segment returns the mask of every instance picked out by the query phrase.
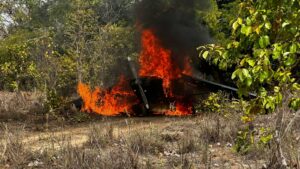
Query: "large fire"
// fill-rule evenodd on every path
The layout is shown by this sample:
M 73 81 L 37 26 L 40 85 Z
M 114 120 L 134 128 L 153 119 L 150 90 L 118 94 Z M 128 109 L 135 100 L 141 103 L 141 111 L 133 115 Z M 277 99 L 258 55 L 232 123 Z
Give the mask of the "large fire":
M 142 51 L 139 58 L 140 68 L 139 75 L 142 76 L 150 76 L 157 77 L 163 79 L 163 87 L 167 96 L 171 96 L 170 90 L 171 86 L 171 81 L 180 77 L 181 72 L 179 68 L 176 64 L 175 66 L 172 61 L 171 56 L 172 52 L 169 50 L 162 47 L 161 48 L 161 43 L 158 38 L 157 39 L 152 30 L 144 30 L 142 33 Z
M 101 87 L 97 87 L 92 91 L 90 87 L 87 85 L 80 82 L 77 89 L 79 94 L 82 98 L 84 102 L 84 107 L 81 109 L 84 111 L 97 113 L 101 115 L 108 116 L 115 116 L 120 114 L 121 113 L 126 113 L 130 112 L 132 106 L 135 102 L 134 93 L 130 90 L 129 90 L 124 77 L 121 77 L 118 84 L 115 86 L 110 90 L 106 90 L 99 88 Z
M 174 97 L 172 91 L 172 81 L 181 77 L 181 73 L 190 74 L 192 69 L 186 60 L 185 70 L 181 70 L 172 60 L 172 51 L 163 47 L 159 39 L 155 35 L 153 31 L 149 29 L 142 31 L 141 44 L 142 42 L 142 50 L 139 57 L 140 70 L 139 71 L 139 76 L 148 77 L 154 77 L 159 78 L 163 80 L 163 87 L 166 97 Z M 119 83 L 109 90 L 97 87 L 92 91 L 89 86 L 80 82 L 78 85 L 78 92 L 84 102 L 84 107 L 81 109 L 84 111 L 97 113 L 101 115 L 110 116 L 115 116 L 124 113 L 130 114 L 131 109 L 134 104 L 136 104 L 137 99 L 133 91 L 129 87 L 128 88 L 129 84 L 127 80 L 127 84 L 125 78 L 121 76 Z M 179 101 L 174 104 L 175 109 L 168 110 L 164 112 L 155 112 L 155 114 L 162 114 L 170 116 L 179 116 L 192 114 L 192 110 L 191 106 L 187 106 Z

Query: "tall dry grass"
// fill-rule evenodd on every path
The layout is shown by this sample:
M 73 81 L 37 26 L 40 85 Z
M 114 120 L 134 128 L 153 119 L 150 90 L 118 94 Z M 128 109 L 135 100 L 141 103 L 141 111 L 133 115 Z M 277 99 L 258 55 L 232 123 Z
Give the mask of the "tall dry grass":
M 32 115 L 40 114 L 44 113 L 45 109 L 44 110 L 45 97 L 42 93 L 38 92 L 8 92 L 0 91 L 0 119 L 5 120 L 25 120 L 28 116 L 29 113 L 34 114 Z

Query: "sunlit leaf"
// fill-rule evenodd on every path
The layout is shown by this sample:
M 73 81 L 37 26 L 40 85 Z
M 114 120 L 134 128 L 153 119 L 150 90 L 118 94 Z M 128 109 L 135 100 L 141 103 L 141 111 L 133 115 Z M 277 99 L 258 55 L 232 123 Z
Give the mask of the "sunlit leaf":
M 290 53 L 296 53 L 297 51 L 297 46 L 294 42 L 290 47 Z
M 204 53 L 203 51 L 202 57 L 205 59 L 207 59 L 209 53 L 210 52 L 206 51 Z
M 251 59 L 248 59 L 247 62 L 252 68 L 255 64 L 255 61 Z
M 296 58 L 292 56 L 291 56 L 287 58 L 288 59 L 284 61 L 284 64 L 287 66 L 293 66 L 291 65 L 295 64 L 296 60 Z
M 243 25 L 241 31 L 241 33 L 247 35 L 245 36 L 249 36 L 252 32 L 252 27 L 251 26 L 247 26 Z
M 266 48 L 270 43 L 269 36 L 265 35 L 265 36 L 260 37 L 259 42 L 260 47 L 262 48 Z
M 239 17 L 237 20 L 237 21 L 241 26 L 243 22 L 243 19 Z
M 246 82 L 247 87 L 250 87 L 251 86 L 253 81 L 252 82 L 252 78 L 248 78 L 247 77 Z
M 259 74 L 259 79 L 260 83 L 262 83 L 267 79 L 269 74 L 267 73 L 269 72 L 264 71 Z
M 235 80 L 234 79 L 236 78 L 240 71 L 240 69 L 235 70 L 232 74 L 231 79 Z
M 255 28 L 255 32 L 259 35 L 261 31 L 260 27 L 259 26 Z
M 232 27 L 234 31 L 238 28 L 239 24 L 237 20 L 236 22 L 233 23 Z
M 290 25 L 290 21 L 285 21 L 282 25 L 283 28 L 289 25 Z
M 264 24 L 266 25 L 265 26 L 267 29 L 271 29 L 271 24 L 272 23 L 268 22 Z
M 242 69 L 242 72 L 245 77 L 250 78 L 251 78 L 251 76 L 248 70 L 246 69 Z

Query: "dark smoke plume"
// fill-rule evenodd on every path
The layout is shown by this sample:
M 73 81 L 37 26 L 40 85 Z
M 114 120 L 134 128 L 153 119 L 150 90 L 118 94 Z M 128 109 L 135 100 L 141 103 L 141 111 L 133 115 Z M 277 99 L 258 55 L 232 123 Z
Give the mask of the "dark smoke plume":
M 160 40 L 163 46 L 171 50 L 173 61 L 177 63 L 182 69 L 185 62 L 186 56 L 189 56 L 197 70 L 201 69 L 202 70 L 208 71 L 209 67 L 206 62 L 200 61 L 196 48 L 201 45 L 213 42 L 209 36 L 209 32 L 205 25 L 201 24 L 201 20 L 196 15 L 196 10 L 204 10 L 210 8 L 209 0 L 140 0 L 136 4 L 134 10 L 136 23 L 139 28 L 153 30 L 156 35 Z M 110 73 L 105 79 L 105 86 L 111 86 L 119 80 L 111 77 L 119 77 L 120 75 L 124 75 L 129 79 L 134 78 L 131 71 L 127 60 L 125 58 L 128 56 L 124 56 L 116 62 L 115 66 L 112 66 L 109 71 Z M 137 61 L 135 64 L 136 70 L 138 67 Z
M 144 29 L 152 29 L 160 40 L 164 47 L 172 50 L 174 54 L 171 56 L 180 63 L 183 63 L 184 56 L 189 56 L 193 61 L 197 57 L 197 53 L 196 48 L 201 45 L 209 43 L 212 41 L 206 28 L 196 16 L 196 10 L 203 10 L 209 8 L 209 0 L 141 0 L 136 7 L 136 14 L 137 24 Z

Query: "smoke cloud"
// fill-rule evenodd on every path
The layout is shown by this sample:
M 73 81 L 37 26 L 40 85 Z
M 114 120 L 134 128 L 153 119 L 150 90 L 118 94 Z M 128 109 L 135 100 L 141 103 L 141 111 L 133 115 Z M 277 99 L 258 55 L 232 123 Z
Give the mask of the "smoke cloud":
M 209 32 L 205 26 L 201 24 L 201 20 L 196 16 L 196 10 L 203 10 L 209 8 L 209 1 L 207 0 L 149 0 L 143 0 L 136 4 L 136 10 L 135 8 L 137 24 L 143 29 L 152 29 L 155 33 L 157 37 L 161 40 L 162 45 L 166 48 L 171 49 L 173 53 L 172 55 L 173 59 L 179 63 L 184 63 L 183 60 L 185 56 L 189 56 L 193 60 L 198 57 L 196 49 L 198 46 L 213 42 L 209 35 Z
M 201 19 L 196 14 L 197 10 L 204 10 L 209 8 L 210 6 L 209 0 L 141 0 L 134 6 L 134 18 L 139 29 L 151 29 L 160 40 L 163 47 L 172 50 L 172 60 L 181 68 L 185 67 L 186 57 L 189 57 L 192 62 L 192 66 L 202 70 L 208 70 L 209 66 L 206 62 L 200 61 L 196 47 L 212 42 L 212 39 L 206 26 L 201 23 Z M 135 78 L 134 77 L 130 68 L 127 60 L 123 57 L 116 61 L 116 64 L 110 68 L 108 72 L 112 72 L 105 78 L 105 86 L 111 86 L 117 82 L 119 78 L 111 78 L 114 77 L 120 77 L 121 74 L 129 79 Z M 134 65 L 137 70 L 139 65 L 139 64 L 135 61 Z

